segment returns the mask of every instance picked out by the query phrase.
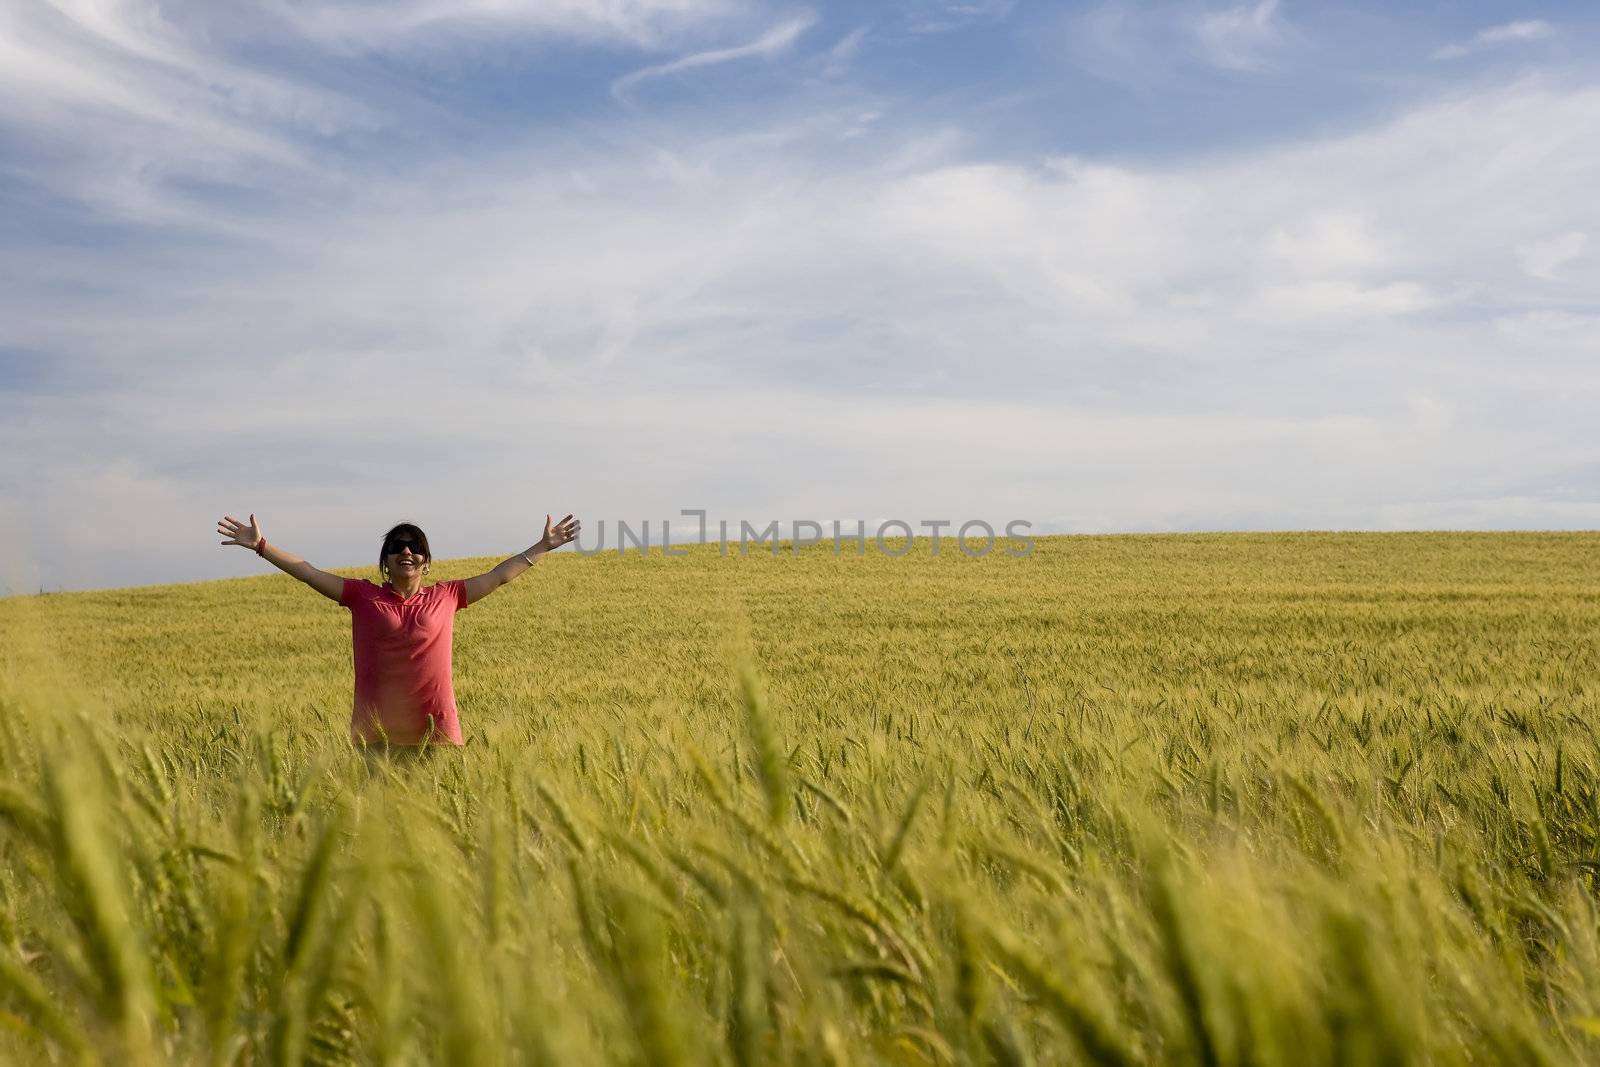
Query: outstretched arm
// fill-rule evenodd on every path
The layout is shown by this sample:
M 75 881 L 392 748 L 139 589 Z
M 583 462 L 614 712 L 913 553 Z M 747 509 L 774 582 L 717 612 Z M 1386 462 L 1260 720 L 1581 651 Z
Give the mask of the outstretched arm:
M 509 557 L 491 570 L 468 579 L 465 583 L 466 604 L 474 603 L 523 573 L 544 555 L 575 539 L 580 529 L 580 522 L 570 514 L 558 523 L 553 523 L 548 514 L 543 537 L 526 551 Z
M 330 599 L 339 602 L 342 597 L 344 578 L 321 570 L 300 558 L 266 542 L 255 516 L 251 513 L 248 525 L 226 515 L 218 524 L 218 533 L 224 536 L 223 545 L 237 545 L 255 551 L 274 566 L 300 580 Z

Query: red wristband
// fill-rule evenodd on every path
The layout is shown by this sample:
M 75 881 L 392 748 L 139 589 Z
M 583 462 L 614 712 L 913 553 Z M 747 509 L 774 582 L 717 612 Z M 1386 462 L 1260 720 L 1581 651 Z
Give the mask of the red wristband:
M 264 558 L 264 551 L 267 543 L 263 537 L 258 543 L 255 550 L 256 554 Z

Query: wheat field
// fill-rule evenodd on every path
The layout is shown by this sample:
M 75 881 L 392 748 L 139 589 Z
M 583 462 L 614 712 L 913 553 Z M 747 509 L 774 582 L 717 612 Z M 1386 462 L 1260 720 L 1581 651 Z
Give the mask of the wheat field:
M 466 748 L 372 761 L 349 749 L 350 653 L 347 613 L 285 576 L 0 600 L 0 1058 L 14 1063 L 241 1064 L 1565 1064 L 1600 1060 L 1599 534 L 1265 534 L 1039 538 L 1031 556 L 835 555 L 827 544 L 774 556 L 557 556 L 456 619 L 455 676 Z M 433 578 L 466 577 L 492 559 L 439 564 Z

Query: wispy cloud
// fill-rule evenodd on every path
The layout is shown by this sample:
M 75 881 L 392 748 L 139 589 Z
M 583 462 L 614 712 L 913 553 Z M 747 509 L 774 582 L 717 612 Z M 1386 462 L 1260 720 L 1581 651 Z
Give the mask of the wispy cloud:
M 940 34 L 967 27 L 977 23 L 998 21 L 1007 18 L 1016 7 L 1016 0 L 913 0 L 906 8 L 902 18 L 902 24 L 906 32 L 913 34 Z
M 1549 281 L 1559 281 L 1563 268 L 1582 257 L 1587 244 L 1587 234 L 1574 231 L 1518 245 L 1516 251 L 1524 271 L 1533 277 Z
M 1292 38 L 1289 28 L 1279 9 L 1279 0 L 1259 0 L 1222 8 L 1185 2 L 1156 5 L 1133 4 L 1125 0 L 1107 0 L 1070 17 L 1069 46 L 1085 69 L 1110 80 L 1133 85 L 1153 85 L 1173 77 L 1177 72 L 1198 66 L 1240 72 L 1255 72 L 1273 69 L 1279 54 Z
M 844 73 L 857 58 L 871 30 L 870 26 L 860 26 L 850 31 L 828 49 L 826 63 L 823 71 L 826 76 L 837 77 Z
M 328 566 L 365 561 L 370 530 L 409 512 L 450 555 L 498 552 L 552 500 L 594 518 L 670 516 L 687 506 L 764 519 L 853 514 L 1030 516 L 1057 529 L 1446 525 L 1595 525 L 1600 495 L 1560 474 L 1600 466 L 1591 428 L 1600 412 L 1600 261 L 1586 242 L 1600 227 L 1592 176 L 1600 171 L 1600 89 L 1581 77 L 1467 85 L 1369 117 L 1247 142 L 1131 152 L 1082 144 L 1084 126 L 1054 144 L 1001 142 L 981 119 L 923 109 L 885 78 L 798 78 L 768 107 L 708 99 L 687 118 L 613 105 L 608 70 L 583 82 L 582 118 L 563 124 L 515 114 L 488 137 L 446 139 L 455 119 L 415 104 L 404 55 L 382 56 L 383 79 L 363 80 L 365 59 L 316 44 L 279 68 L 147 6 L 103 7 L 81 18 L 6 6 L 1 98 L 0 213 L 0 581 L 77 586 L 240 573 L 254 561 L 217 551 L 207 538 L 218 509 L 253 508 L 283 542 Z M 606 56 L 700 40 L 752 42 L 684 53 L 682 71 L 822 42 L 798 63 L 814 74 L 855 25 L 817 18 L 814 32 L 755 8 L 646 45 L 618 30 Z M 1165 29 L 1133 28 L 1157 63 L 1197 63 L 1194 6 L 1161 8 Z M 413 135 L 428 149 L 401 160 L 362 148 Z M 953 50 L 964 42 L 899 38 L 893 47 Z
M 317 146 L 321 139 L 376 127 L 384 120 L 360 101 L 309 82 L 286 77 L 219 54 L 204 40 L 169 23 L 154 3 L 81 3 L 0 7 L 0 126 L 33 150 L 10 161 L 10 177 L 96 216 L 158 225 L 186 215 L 203 222 L 194 191 L 200 186 L 301 188 L 318 173 Z M 226 219 L 215 213 L 211 223 L 226 229 Z
M 612 97 L 623 101 L 631 91 L 647 80 L 750 58 L 770 58 L 788 50 L 817 21 L 814 13 L 807 14 L 782 21 L 754 40 L 742 45 L 696 52 L 668 62 L 643 68 L 616 79 L 611 87 Z
M 588 40 L 614 40 L 644 47 L 659 47 L 673 30 L 702 21 L 739 13 L 746 9 L 741 0 L 309 0 L 305 2 L 276 1 L 274 10 L 306 35 L 324 43 L 354 50 L 380 48 L 411 40 L 421 31 L 443 28 L 479 28 L 491 31 L 513 30 Z
M 1482 30 L 1468 41 L 1449 44 L 1437 49 L 1433 54 L 1434 60 L 1444 60 L 1460 58 L 1500 45 L 1530 42 L 1545 39 L 1554 35 L 1556 29 L 1546 20 L 1520 20 L 1498 25 Z
M 95 526 L 74 517 L 121 507 L 154 574 L 196 573 L 185 538 L 226 498 L 277 518 L 284 538 L 332 564 L 359 558 L 345 531 L 350 514 L 389 516 L 427 500 L 460 551 L 493 551 L 508 505 L 490 488 L 537 459 L 540 495 L 572 500 L 588 514 L 657 515 L 712 502 L 756 514 L 973 510 L 1089 517 L 1111 526 L 1385 524 L 1447 498 L 1458 516 L 1479 490 L 1530 478 L 1545 464 L 1600 460 L 1583 445 L 1596 407 L 1592 338 L 1600 333 L 1595 264 L 1570 257 L 1556 280 L 1531 279 L 1505 250 L 1542 239 L 1553 221 L 1584 232 L 1600 225 L 1586 182 L 1600 158 L 1584 132 L 1600 123 L 1600 93 L 1515 88 L 1439 103 L 1359 133 L 1191 164 L 1132 166 L 1074 157 L 1025 164 L 973 158 L 954 141 L 939 156 L 905 151 L 914 131 L 897 131 L 852 165 L 818 168 L 844 129 L 816 123 L 801 137 L 710 137 L 675 146 L 696 182 L 679 182 L 646 140 L 585 158 L 527 149 L 489 169 L 452 162 L 427 175 L 372 179 L 369 208 L 308 211 L 275 236 L 289 256 L 241 256 L 219 248 L 181 260 L 131 249 L 115 258 L 116 287 L 89 301 L 81 293 L 111 266 L 105 256 L 55 258 L 56 283 L 33 280 L 25 256 L 0 261 L 7 338 L 38 350 L 92 354 L 82 373 L 0 406 L 0 488 L 21 557 L 48 560 L 52 579 L 88 585 L 127 576 Z M 392 462 L 394 398 L 436 413 L 403 470 Z M 808 457 L 784 475 L 715 459 L 752 451 Z M 1587 502 L 1543 505 L 1540 522 L 1585 521 Z M 1491 149 L 1505 165 L 1469 184 L 1456 179 Z M 1509 390 L 1502 368 L 1515 356 L 1519 383 Z
M 678 43 L 692 30 L 725 27 L 753 14 L 745 0 L 411 0 L 400 3 L 335 0 L 269 3 L 243 19 L 249 34 L 199 8 L 180 20 L 156 0 L 60 0 L 33 5 L 0 4 L 0 129 L 21 136 L 25 151 L 0 163 L 5 178 L 35 189 L 59 210 L 144 226 L 201 226 L 222 237 L 239 232 L 237 221 L 215 204 L 233 195 L 328 196 L 341 180 L 343 154 L 363 139 L 369 152 L 383 137 L 404 138 L 409 124 L 452 122 L 417 83 L 353 67 L 347 52 L 460 46 L 440 30 L 610 44 L 636 50 Z M 294 57 L 289 70 L 264 65 L 262 53 Z M 360 195 L 350 186 L 337 195 Z
M 1067 17 L 1063 42 L 1084 69 L 1098 77 L 1126 84 L 1143 84 L 1156 81 L 1167 73 L 1168 63 L 1153 44 L 1152 27 L 1157 25 L 1146 11 L 1121 0 L 1107 0 Z
M 1278 0 L 1260 0 L 1223 10 L 1204 12 L 1194 22 L 1194 32 L 1202 54 L 1212 65 L 1233 70 L 1260 70 L 1269 66 L 1269 54 L 1283 39 Z

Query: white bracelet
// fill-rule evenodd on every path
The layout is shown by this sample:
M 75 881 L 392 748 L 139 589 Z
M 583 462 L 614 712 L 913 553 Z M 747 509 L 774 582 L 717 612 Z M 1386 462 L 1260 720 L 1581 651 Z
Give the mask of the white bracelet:
M 520 554 L 523 559 L 530 567 L 534 565 L 534 561 L 528 558 L 527 552 L 523 552 L 525 553 Z

